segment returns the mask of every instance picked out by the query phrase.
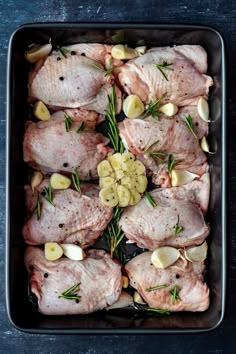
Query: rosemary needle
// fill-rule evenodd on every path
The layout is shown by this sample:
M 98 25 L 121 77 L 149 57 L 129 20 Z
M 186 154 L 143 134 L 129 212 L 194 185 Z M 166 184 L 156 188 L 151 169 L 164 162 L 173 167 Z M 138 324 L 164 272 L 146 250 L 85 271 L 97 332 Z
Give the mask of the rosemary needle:
M 187 115 L 189 116 L 184 116 L 184 120 L 187 126 L 195 138 L 197 139 L 197 137 L 194 131 L 192 119 L 191 115 Z
M 161 73 L 165 79 L 165 80 L 169 81 L 168 78 L 165 73 L 164 70 L 173 70 L 173 69 L 169 67 L 173 64 L 171 63 L 166 62 L 168 61 L 163 61 L 163 62 L 159 64 L 155 64 L 156 67 Z
M 161 285 L 157 285 L 153 287 L 146 288 L 145 291 L 149 292 L 154 291 L 158 289 L 164 288 L 168 286 L 167 284 L 163 284 Z
M 81 193 L 80 182 L 79 173 L 78 175 L 78 170 L 76 167 L 72 175 L 72 180 L 75 188 L 78 193 Z
M 168 315 L 172 313 L 168 310 L 160 309 L 158 309 L 149 307 L 148 309 L 147 307 L 147 311 L 150 311 L 158 313 L 164 315 Z
M 171 294 L 172 298 L 172 303 L 174 304 L 177 300 L 181 300 L 179 296 L 179 294 L 180 288 L 176 285 L 168 292 Z
M 107 76 L 111 74 L 112 72 L 116 67 L 116 66 L 111 67 L 106 70 L 101 66 L 95 63 L 94 62 L 93 66 L 104 73 L 105 76 Z
M 61 298 L 61 297 L 65 299 L 74 300 L 78 300 L 76 301 L 80 300 L 81 296 L 80 297 L 77 293 L 80 289 L 80 284 L 82 283 L 78 282 L 67 289 L 61 294 L 57 297 Z
M 67 132 L 69 132 L 70 126 L 73 122 L 71 118 L 65 113 L 64 112 L 65 122 L 65 128 Z
M 144 195 L 147 199 L 152 207 L 155 208 L 157 205 L 153 197 L 151 196 L 149 192 L 145 191 L 144 194 Z
M 69 50 L 65 48 L 57 46 L 57 48 L 61 55 L 65 58 L 67 58 L 67 54 L 69 53 Z

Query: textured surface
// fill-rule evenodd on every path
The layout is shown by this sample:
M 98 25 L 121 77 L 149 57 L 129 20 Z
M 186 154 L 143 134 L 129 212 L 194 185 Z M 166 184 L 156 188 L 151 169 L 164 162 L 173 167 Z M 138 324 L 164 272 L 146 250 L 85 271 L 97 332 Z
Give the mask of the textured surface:
M 90 354 L 105 353 L 114 354 L 123 352 L 136 353 L 155 353 L 166 354 L 174 353 L 189 354 L 207 353 L 212 354 L 224 354 L 235 353 L 234 340 L 236 321 L 236 213 L 235 202 L 236 194 L 236 146 L 235 142 L 236 116 L 236 90 L 235 86 L 236 76 L 235 58 L 236 52 L 236 6 L 233 1 L 217 0 L 213 1 L 178 1 L 170 0 L 164 3 L 159 1 L 149 0 L 123 1 L 111 0 L 113 1 L 85 0 L 78 1 L 72 0 L 47 0 L 43 1 L 11 0 L 7 1 L 0 0 L 0 61 L 0 99 L 0 162 L 3 167 L 0 170 L 0 263 L 1 286 L 0 297 L 0 353 L 83 353 Z M 83 21 L 87 22 L 98 21 L 109 21 L 151 23 L 185 23 L 210 25 L 217 28 L 223 35 L 226 43 L 228 71 L 228 163 L 229 167 L 228 176 L 228 270 L 227 305 L 225 319 L 219 328 L 209 333 L 192 335 L 118 336 L 83 336 L 73 335 L 69 336 L 31 335 L 19 332 L 10 325 L 6 317 L 4 287 L 4 246 L 5 242 L 4 221 L 4 213 L 5 183 L 4 179 L 5 167 L 5 83 L 6 57 L 9 38 L 12 32 L 21 24 L 38 21 L 42 22 L 61 21 Z

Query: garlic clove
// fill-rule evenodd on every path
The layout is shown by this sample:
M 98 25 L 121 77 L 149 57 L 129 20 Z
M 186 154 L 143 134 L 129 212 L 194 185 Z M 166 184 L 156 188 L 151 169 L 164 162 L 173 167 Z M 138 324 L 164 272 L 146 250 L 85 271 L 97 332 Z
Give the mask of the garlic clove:
M 200 98 L 197 105 L 197 110 L 199 115 L 204 121 L 209 122 L 210 122 L 209 117 L 209 106 L 207 101 L 202 97 L 200 97 Z

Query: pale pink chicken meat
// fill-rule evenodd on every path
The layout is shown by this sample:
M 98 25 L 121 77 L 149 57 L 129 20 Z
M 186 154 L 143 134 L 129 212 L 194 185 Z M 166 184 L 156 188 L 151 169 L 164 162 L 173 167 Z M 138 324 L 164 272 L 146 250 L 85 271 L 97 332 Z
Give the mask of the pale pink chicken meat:
M 141 160 L 150 171 L 154 183 L 166 187 L 170 187 L 171 183 L 167 168 L 167 155 L 171 154 L 176 161 L 175 169 L 179 169 L 192 171 L 200 176 L 208 170 L 207 157 L 202 150 L 198 140 L 208 133 L 208 124 L 201 119 L 197 113 L 196 106 L 182 107 L 174 117 L 169 118 L 161 113 L 159 121 L 150 115 L 144 119 L 126 119 L 119 124 L 119 129 L 121 138 L 125 146 Z M 195 133 L 198 139 L 192 133 L 187 126 L 183 118 L 191 114 Z M 160 152 L 166 154 L 164 163 L 159 159 L 155 159 L 149 154 L 155 152 Z
M 88 251 L 85 259 L 81 261 L 73 261 L 64 257 L 55 261 L 47 261 L 42 250 L 37 247 L 27 247 L 25 253 L 25 264 L 29 274 L 30 291 L 37 296 L 38 304 L 38 309 L 42 314 L 51 315 L 85 314 L 100 310 L 117 301 L 120 295 L 122 287 L 121 280 L 121 268 L 119 264 L 111 259 L 110 255 L 102 250 L 92 250 Z M 80 282 L 79 289 L 76 293 L 81 298 L 77 299 L 66 299 L 60 296 L 65 290 Z
M 26 221 L 23 228 L 23 236 L 26 243 L 33 245 L 39 245 L 51 241 L 65 243 L 77 243 L 83 248 L 93 244 L 106 228 L 113 215 L 113 209 L 102 204 L 99 198 L 99 186 L 92 184 L 81 184 L 81 194 L 71 188 L 64 190 L 52 190 L 52 204 L 42 195 L 43 189 L 49 185 L 49 179 L 45 179 L 36 189 L 33 194 L 30 186 L 26 186 L 26 203 L 29 213 L 29 217 Z M 36 208 L 38 199 L 39 198 L 41 214 L 39 219 Z
M 179 106 L 184 106 L 192 103 L 197 97 L 204 96 L 208 97 L 209 87 L 213 85 L 213 79 L 209 76 L 205 75 L 207 67 L 207 57 L 205 51 L 202 47 L 194 45 L 184 46 L 153 48 L 143 55 L 137 58 L 130 60 L 124 65 L 115 70 L 115 74 L 124 91 L 128 94 L 137 94 L 143 102 L 147 104 L 156 101 L 158 98 L 163 97 L 163 102 L 172 102 Z M 170 65 L 165 68 L 161 68 L 167 78 L 165 78 L 163 74 L 156 66 L 157 64 L 161 65 L 165 62 Z
M 31 73 L 29 79 L 29 97 L 41 100 L 46 104 L 51 106 L 73 108 L 81 108 L 95 111 L 103 115 L 108 108 L 108 97 L 111 93 L 114 79 L 112 74 L 106 75 L 104 71 L 100 70 L 95 66 L 98 65 L 104 69 L 102 64 L 108 65 L 107 60 L 110 56 L 108 47 L 101 45 L 95 45 L 82 44 L 62 48 L 68 51 L 65 58 L 58 50 L 54 51 L 48 56 L 44 62 L 37 63 L 36 67 Z M 121 107 L 121 93 L 117 85 L 115 85 L 117 100 L 117 112 L 119 112 Z M 110 64 L 113 65 L 112 60 Z
M 207 285 L 204 281 L 204 277 L 205 267 L 204 263 L 191 263 L 186 260 L 180 259 L 172 265 L 164 269 L 156 268 L 151 262 L 151 252 L 145 252 L 134 258 L 126 264 L 125 269 L 129 277 L 131 286 L 133 286 L 147 303 L 149 307 L 173 311 L 205 311 L 209 306 L 209 289 Z M 179 299 L 174 300 L 170 292 L 175 286 L 177 290 Z M 165 287 L 150 291 L 146 290 L 159 285 L 165 285 Z
M 209 227 L 204 220 L 203 213 L 205 213 L 208 207 L 210 183 L 208 173 L 200 179 L 183 186 L 166 189 L 167 188 L 153 190 L 150 194 L 156 202 L 156 207 L 152 207 L 147 199 L 143 198 L 137 205 L 124 209 L 120 219 L 119 224 L 124 232 L 126 237 L 140 247 L 152 250 L 160 246 L 169 245 L 167 246 L 185 247 L 200 244 L 205 240 L 209 233 Z M 176 234 L 176 226 L 182 227 L 182 231 Z
M 69 127 L 69 131 L 66 131 L 65 122 L 65 113 L 61 111 L 54 113 L 52 117 L 47 121 L 41 121 L 36 123 L 30 121 L 26 123 L 26 129 L 23 144 L 23 149 L 24 161 L 34 168 L 47 172 L 63 171 L 71 174 L 77 167 L 80 179 L 85 180 L 97 178 L 97 166 L 99 162 L 105 158 L 108 153 L 113 150 L 107 146 L 109 141 L 106 137 L 99 133 L 85 130 L 94 129 L 96 122 L 99 117 L 97 113 L 80 110 L 66 110 L 67 114 L 71 117 L 73 122 Z M 81 126 L 82 122 L 85 122 L 84 132 L 76 132 Z

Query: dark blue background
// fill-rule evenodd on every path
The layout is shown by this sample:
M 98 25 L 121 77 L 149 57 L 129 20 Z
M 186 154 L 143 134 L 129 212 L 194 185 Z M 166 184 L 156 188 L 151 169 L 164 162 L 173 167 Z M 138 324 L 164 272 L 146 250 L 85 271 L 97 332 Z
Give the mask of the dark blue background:
M 0 353 L 85 353 L 89 354 L 106 353 L 112 354 L 119 353 L 197 354 L 201 353 L 218 354 L 236 353 L 234 346 L 236 333 L 236 230 L 236 209 L 234 205 L 236 200 L 236 155 L 235 151 L 236 113 L 236 2 L 219 0 L 211 1 L 179 1 L 167 0 L 163 1 L 145 0 L 106 1 L 92 0 L 83 1 L 63 0 L 46 1 L 24 0 L 0 0 L 0 159 L 1 167 L 0 172 L 0 248 Z M 227 303 L 225 319 L 218 329 L 208 333 L 192 335 L 126 335 L 118 336 L 114 335 L 104 336 L 69 335 L 65 336 L 39 335 L 32 335 L 19 332 L 10 325 L 7 319 L 5 307 L 4 280 L 5 210 L 4 206 L 5 192 L 5 120 L 6 62 L 8 43 L 11 33 L 21 24 L 32 22 L 52 22 L 55 21 L 75 21 L 122 22 L 200 24 L 212 26 L 219 30 L 226 41 L 228 77 L 228 96 L 227 100 L 228 114 L 228 151 L 227 155 L 228 165 L 228 229 L 227 242 L 228 250 Z

